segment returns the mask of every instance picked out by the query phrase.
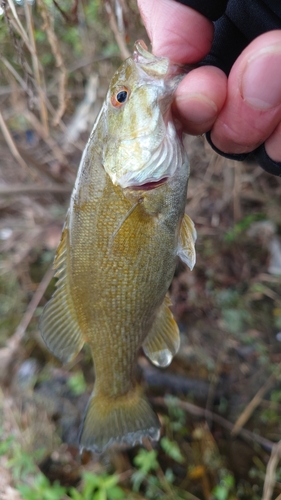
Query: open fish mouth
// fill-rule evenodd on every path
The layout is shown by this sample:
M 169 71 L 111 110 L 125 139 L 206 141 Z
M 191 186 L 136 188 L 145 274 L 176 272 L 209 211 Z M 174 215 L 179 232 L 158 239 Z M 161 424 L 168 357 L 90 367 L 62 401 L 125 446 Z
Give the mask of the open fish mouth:
M 143 184 L 134 186 L 130 186 L 129 188 L 135 191 L 138 190 L 145 191 L 149 191 L 154 189 L 162 185 L 167 181 L 169 177 L 166 176 L 159 180 L 155 181 L 148 182 Z

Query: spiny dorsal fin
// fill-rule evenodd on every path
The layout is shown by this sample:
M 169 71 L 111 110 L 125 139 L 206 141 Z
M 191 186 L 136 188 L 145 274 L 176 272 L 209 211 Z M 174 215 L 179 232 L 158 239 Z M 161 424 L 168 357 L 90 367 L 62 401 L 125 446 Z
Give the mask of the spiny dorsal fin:
M 171 303 L 168 295 L 166 295 L 164 301 L 159 310 L 156 318 L 148 335 L 143 344 L 143 348 L 145 353 L 152 363 L 158 366 L 164 367 L 170 364 L 174 355 L 177 353 L 180 345 L 180 339 L 178 326 L 169 307 Z
M 69 231 L 68 228 L 68 218 L 66 221 L 62 234 L 61 240 L 57 250 L 54 263 L 55 277 L 59 278 L 56 285 L 56 289 L 53 295 L 45 307 L 40 320 L 39 327 L 42 337 L 50 351 L 64 363 L 66 363 L 76 356 L 83 346 L 84 342 L 77 321 L 73 305 L 71 296 L 69 292 L 69 285 L 67 277 L 67 255 Z
M 177 254 L 184 263 L 192 270 L 195 264 L 196 260 L 195 244 L 197 236 L 196 230 L 193 222 L 190 217 L 186 214 L 184 214 L 180 230 L 179 245 L 178 249 Z

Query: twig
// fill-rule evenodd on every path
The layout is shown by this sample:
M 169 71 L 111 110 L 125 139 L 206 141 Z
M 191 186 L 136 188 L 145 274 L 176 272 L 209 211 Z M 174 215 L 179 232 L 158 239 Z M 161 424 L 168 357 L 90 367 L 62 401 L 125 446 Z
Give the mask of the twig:
M 105 4 L 105 8 L 108 14 L 110 26 L 113 32 L 120 51 L 123 59 L 127 59 L 130 55 L 130 53 L 127 48 L 124 38 L 120 32 L 119 33 L 118 27 L 115 16 L 109 1 L 108 0 Z
M 48 270 L 44 276 L 32 298 L 22 319 L 15 332 L 12 336 L 7 343 L 7 347 L 0 350 L 1 370 L 0 376 L 6 378 L 8 383 L 9 381 L 8 377 L 11 371 L 11 366 L 14 360 L 17 359 L 20 349 L 20 345 L 25 332 L 44 293 L 53 275 L 53 267 L 51 266 Z
M 23 159 L 18 151 L 18 150 L 9 130 L 5 122 L 2 114 L 0 110 L 0 127 L 4 136 L 8 146 L 11 152 L 14 157 L 18 162 L 25 172 L 26 174 L 29 171 L 28 166 Z
M 57 2 L 56 0 L 53 0 L 53 2 L 55 6 L 59 11 L 63 17 L 67 24 L 71 25 L 69 26 L 74 26 L 79 24 L 78 13 L 78 0 L 74 0 L 74 4 L 71 10 L 71 14 L 70 15 L 63 10 Z
M 262 500 L 271 500 L 274 488 L 276 481 L 276 470 L 279 462 L 281 458 L 281 441 L 273 446 L 270 458 L 267 465 L 266 474 L 264 484 Z M 279 494 L 278 498 L 281 497 Z
M 159 481 L 163 488 L 168 494 L 170 498 L 176 500 L 173 492 L 169 483 L 166 478 L 164 473 L 160 465 L 159 464 L 156 470 L 156 474 L 159 480 Z M 152 451 L 153 449 L 152 445 L 148 438 L 144 438 L 143 441 L 143 445 L 148 451 Z
M 23 89 L 29 96 L 29 97 L 33 97 L 33 93 L 26 83 L 23 79 L 15 69 L 5 57 L 0 56 L 0 59 L 14 77 L 19 84 L 20 84 Z
M 14 21 L 13 26 L 16 30 L 24 42 L 31 54 L 32 54 L 33 50 L 33 48 L 28 38 L 27 34 L 22 25 L 17 14 L 15 6 L 13 0 L 7 0 L 8 3 L 12 13 L 14 17 Z
M 25 117 L 30 123 L 34 129 L 48 145 L 53 152 L 54 156 L 60 163 L 68 165 L 68 161 L 63 153 L 61 149 L 56 143 L 52 137 L 48 134 L 46 132 L 44 128 L 34 113 L 27 109 L 25 109 L 24 113 Z
M 235 222 L 238 222 L 242 217 L 242 212 L 240 199 L 241 187 L 241 164 L 238 162 L 234 162 L 234 176 L 233 197 L 233 217 Z
M 0 56 L 0 59 L 14 77 L 19 84 L 20 84 L 22 88 L 28 95 L 31 99 L 34 99 L 34 93 L 15 69 L 6 58 Z M 47 108 L 52 115 L 56 115 L 56 113 L 57 113 L 52 104 L 48 98 L 46 94 L 44 97 L 46 104 Z M 66 127 L 62 120 L 59 120 L 58 123 L 61 129 L 61 130 L 65 131 Z
M 53 125 L 56 126 L 61 119 L 65 111 L 67 103 L 67 94 L 66 89 L 68 77 L 66 68 L 64 64 L 62 55 L 60 49 L 60 44 L 53 29 L 52 30 L 50 16 L 45 4 L 42 0 L 38 0 L 40 6 L 40 10 L 44 23 L 42 29 L 46 31 L 47 37 L 53 54 L 56 62 L 56 65 L 60 72 L 59 83 L 59 87 L 58 98 L 59 106 L 53 119 Z
M 50 267 L 44 276 L 42 280 L 38 286 L 31 300 L 23 317 L 14 334 L 12 338 L 18 338 L 17 342 L 19 343 L 23 337 L 27 327 L 29 324 L 38 305 L 54 273 L 53 266 Z
M 225 343 L 224 344 L 218 354 L 216 363 L 215 370 L 212 376 L 209 387 L 207 399 L 206 403 L 206 407 L 205 407 L 207 411 L 211 411 L 216 394 L 216 389 L 219 382 L 222 363 L 225 356 L 225 354 L 229 348 Z M 206 418 L 206 419 L 209 424 L 207 416 Z
M 45 96 L 42 88 L 41 81 L 42 80 L 40 72 L 40 66 L 36 49 L 36 45 L 34 35 L 34 30 L 32 18 L 30 10 L 31 10 L 30 4 L 28 2 L 24 2 L 24 6 L 26 19 L 30 42 L 32 49 L 31 53 L 33 70 L 35 79 L 37 84 L 37 89 L 39 98 L 40 112 L 41 122 L 45 132 L 49 137 L 48 114 L 45 102 Z
M 245 424 L 249 419 L 256 408 L 258 407 L 267 391 L 272 387 L 276 379 L 276 372 L 271 374 L 267 381 L 265 383 L 259 390 L 241 414 L 234 425 L 232 432 L 233 436 L 237 435 Z M 277 370 L 280 370 L 281 362 L 278 366 Z
M 73 186 L 67 185 L 49 185 L 23 184 L 6 185 L 0 184 L 0 196 L 6 196 L 22 194 L 27 194 L 60 193 L 71 193 Z
M 211 420 L 217 423 L 231 432 L 235 424 L 233 424 L 224 418 L 210 411 L 195 405 L 188 402 L 184 402 L 177 399 L 177 406 L 181 408 L 192 415 L 197 416 Z M 238 431 L 240 435 L 247 440 L 258 443 L 262 446 L 267 450 L 271 451 L 273 449 L 274 443 L 271 441 L 243 428 Z M 163 406 L 167 406 L 165 399 L 161 397 L 155 397 L 157 398 L 152 398 L 152 402 L 157 405 Z

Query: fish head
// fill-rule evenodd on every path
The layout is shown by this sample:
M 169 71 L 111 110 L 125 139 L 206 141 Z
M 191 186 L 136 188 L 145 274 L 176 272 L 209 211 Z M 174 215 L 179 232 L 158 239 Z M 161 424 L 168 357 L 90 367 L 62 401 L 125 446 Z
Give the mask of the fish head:
M 106 140 L 103 149 L 103 164 L 114 185 L 118 185 L 122 188 L 134 188 L 151 183 L 157 183 L 172 176 L 182 161 L 183 150 L 179 133 L 174 124 L 171 113 L 171 106 L 174 92 L 182 76 L 179 72 L 179 66 L 171 64 L 168 58 L 155 56 L 148 51 L 144 42 L 139 41 L 135 43 L 133 56 L 126 60 L 113 76 L 106 99 L 104 122 Z

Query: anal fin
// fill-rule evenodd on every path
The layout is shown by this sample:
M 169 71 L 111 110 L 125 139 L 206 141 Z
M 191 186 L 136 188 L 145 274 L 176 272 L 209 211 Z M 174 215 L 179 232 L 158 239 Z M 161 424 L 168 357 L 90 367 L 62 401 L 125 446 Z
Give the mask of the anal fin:
M 179 245 L 178 249 L 177 254 L 184 263 L 192 270 L 195 264 L 196 260 L 195 244 L 197 236 L 196 230 L 193 222 L 190 217 L 186 214 L 184 214 L 180 230 Z
M 69 292 L 69 287 L 67 273 L 68 228 L 68 221 L 66 220 L 60 243 L 58 247 L 54 263 L 54 267 L 56 271 L 55 275 L 58 279 L 55 292 L 45 307 L 41 316 L 39 326 L 41 335 L 49 350 L 64 363 L 68 362 L 76 356 L 83 346 L 84 342 L 76 317 L 71 296 Z
M 164 301 L 157 314 L 156 318 L 148 335 L 143 344 L 143 350 L 152 363 L 158 366 L 165 367 L 170 364 L 180 345 L 180 339 L 178 326 L 169 307 L 171 303 L 168 295 L 166 295 Z

